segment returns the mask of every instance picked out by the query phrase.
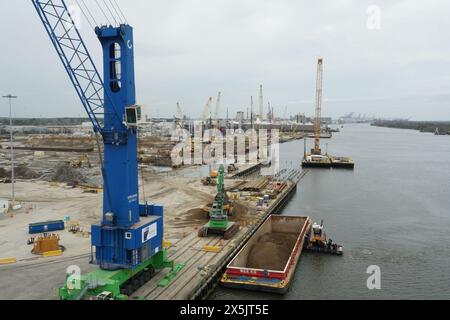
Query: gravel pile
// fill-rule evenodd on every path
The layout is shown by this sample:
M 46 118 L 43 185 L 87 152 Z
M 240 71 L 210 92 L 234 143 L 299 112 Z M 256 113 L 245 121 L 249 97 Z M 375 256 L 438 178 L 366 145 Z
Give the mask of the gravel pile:
M 261 237 L 251 250 L 248 259 L 246 268 L 280 271 L 284 270 L 298 237 L 298 234 L 284 233 L 270 233 Z

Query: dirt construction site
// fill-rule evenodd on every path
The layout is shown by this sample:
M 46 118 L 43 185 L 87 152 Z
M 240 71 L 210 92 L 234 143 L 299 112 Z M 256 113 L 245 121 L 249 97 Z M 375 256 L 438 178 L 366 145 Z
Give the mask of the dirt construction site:
M 16 139 L 14 146 L 16 174 L 14 209 L 0 214 L 0 231 L 2 235 L 0 246 L 0 299 L 56 299 L 58 295 L 57 289 L 64 284 L 66 268 L 73 265 L 80 267 L 83 273 L 93 270 L 95 266 L 89 264 L 91 248 L 90 226 L 101 221 L 103 192 L 101 174 L 95 139 L 90 138 L 54 137 Z M 173 282 L 176 289 L 159 289 L 157 282 L 165 277 L 164 271 L 136 294 L 150 299 L 188 298 L 196 283 L 191 280 L 197 276 L 201 277 L 215 263 L 228 255 L 255 225 L 280 198 L 287 189 L 294 184 L 289 179 L 299 178 L 299 172 L 285 169 L 277 176 L 261 177 L 258 165 L 253 171 L 252 166 L 233 167 L 233 172 L 228 174 L 225 184 L 234 208 L 230 219 L 240 225 L 240 232 L 234 241 L 225 241 L 215 238 L 200 240 L 197 235 L 198 231 L 208 220 L 208 209 L 212 204 L 218 188 L 213 184 L 204 184 L 204 167 L 185 167 L 176 169 L 156 167 L 146 163 L 140 163 L 140 201 L 164 205 L 164 237 L 169 253 L 177 263 L 184 263 L 186 267 Z M 65 220 L 65 230 L 56 232 L 64 249 L 61 255 L 47 257 L 32 253 L 34 236 L 28 233 L 29 224 L 56 220 Z M 0 150 L 0 199 L 11 199 L 10 162 L 9 142 L 4 141 Z M 201 252 L 207 244 L 222 248 L 219 253 Z M 145 146 L 148 154 L 153 147 L 150 141 Z M 159 150 L 154 152 L 161 155 L 168 152 Z M 29 272 L 16 272 L 21 269 Z

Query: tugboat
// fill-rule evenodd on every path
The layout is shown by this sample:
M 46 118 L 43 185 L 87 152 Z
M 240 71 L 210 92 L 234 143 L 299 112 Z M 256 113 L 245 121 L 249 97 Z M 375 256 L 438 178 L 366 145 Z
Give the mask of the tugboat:
M 311 252 L 328 254 L 341 256 L 343 253 L 343 246 L 335 243 L 330 239 L 328 239 L 324 230 L 323 220 L 321 224 L 315 223 L 312 226 L 309 233 L 306 236 L 304 244 L 304 250 Z

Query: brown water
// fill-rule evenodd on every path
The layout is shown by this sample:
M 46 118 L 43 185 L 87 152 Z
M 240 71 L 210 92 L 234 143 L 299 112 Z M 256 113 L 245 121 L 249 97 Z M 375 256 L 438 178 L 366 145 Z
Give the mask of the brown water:
M 318 170 L 311 171 L 299 185 L 297 193 L 283 212 L 288 215 L 309 216 L 315 221 L 324 220 L 328 236 L 344 246 L 344 257 L 309 254 L 303 254 L 290 291 L 284 296 L 220 288 L 213 294 L 212 299 L 419 299 L 450 298 L 450 136 L 436 136 L 415 131 L 371 127 L 367 125 L 346 125 L 344 129 L 331 140 L 324 140 L 331 154 L 353 157 L 356 162 L 356 171 Z M 303 140 L 281 145 L 282 165 L 297 165 L 301 160 L 303 149 Z M 366 272 L 370 265 L 378 265 L 381 270 L 381 290 L 369 290 L 365 284 L 369 276 Z

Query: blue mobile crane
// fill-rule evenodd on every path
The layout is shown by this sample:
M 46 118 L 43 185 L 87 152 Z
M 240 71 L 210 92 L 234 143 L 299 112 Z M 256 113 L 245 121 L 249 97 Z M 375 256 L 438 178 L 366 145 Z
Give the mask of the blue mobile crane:
M 99 73 L 64 0 L 31 0 L 69 77 L 92 123 L 97 140 L 104 186 L 103 203 L 103 217 L 100 223 L 92 226 L 92 244 L 90 263 L 98 265 L 99 269 L 88 275 L 67 274 L 67 285 L 59 289 L 60 299 L 125 299 L 151 278 L 157 270 L 173 266 L 173 262 L 168 261 L 163 245 L 163 207 L 158 205 L 140 204 L 139 199 L 137 146 L 137 129 L 141 114 L 141 108 L 136 104 L 133 29 L 129 24 L 96 27 L 95 31 L 103 50 L 103 79 Z M 100 149 L 103 143 L 103 155 Z

